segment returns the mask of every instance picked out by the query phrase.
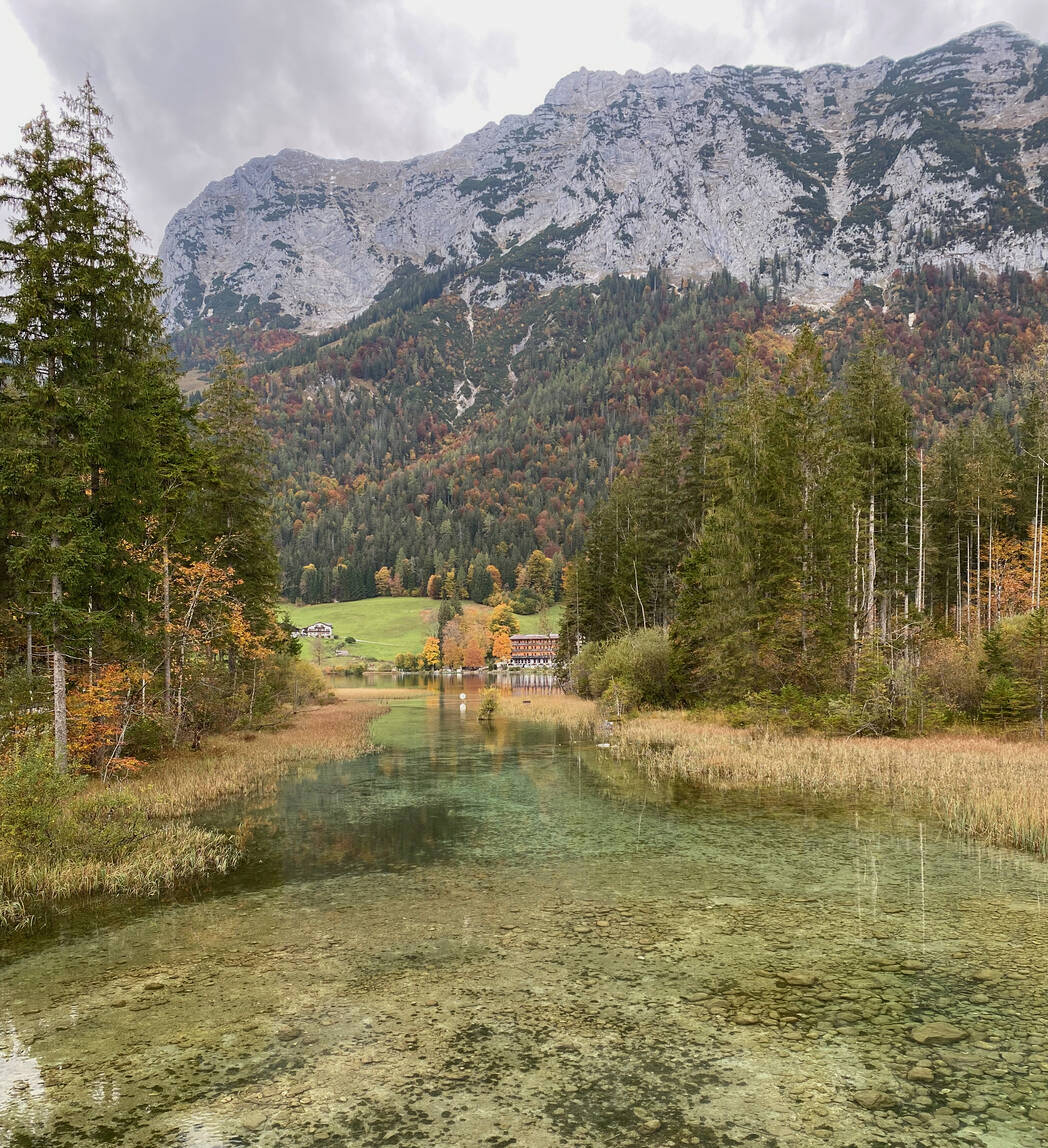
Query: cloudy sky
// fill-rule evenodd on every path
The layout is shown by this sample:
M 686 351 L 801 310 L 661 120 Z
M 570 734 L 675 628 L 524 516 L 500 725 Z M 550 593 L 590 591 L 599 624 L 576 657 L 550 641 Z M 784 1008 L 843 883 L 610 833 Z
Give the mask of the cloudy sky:
M 445 147 L 491 120 L 532 110 L 561 76 L 582 66 L 617 70 L 770 63 L 802 67 L 829 61 L 856 64 L 878 55 L 904 57 L 984 23 L 1004 20 L 1041 41 L 1048 41 L 1048 4 L 1043 0 L 752 0 L 536 0 L 513 4 L 489 0 L 113 0 L 0 0 L 0 152 L 15 145 L 19 125 L 91 73 L 104 106 L 114 118 L 115 152 L 128 178 L 131 207 L 155 244 L 169 217 L 213 179 L 220 178 L 251 157 L 297 146 L 326 156 L 397 159 Z

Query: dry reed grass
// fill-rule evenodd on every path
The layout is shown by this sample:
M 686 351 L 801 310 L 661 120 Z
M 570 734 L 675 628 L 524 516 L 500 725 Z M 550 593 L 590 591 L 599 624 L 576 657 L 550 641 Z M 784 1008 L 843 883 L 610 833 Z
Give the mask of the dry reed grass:
M 1032 742 L 1012 742 L 975 734 L 936 735 L 912 739 L 877 738 L 855 739 L 767 734 L 689 719 L 676 713 L 656 713 L 626 723 L 615 735 L 615 744 L 657 778 L 676 777 L 723 789 L 802 791 L 832 799 L 856 795 L 932 813 L 950 830 L 996 845 L 1014 847 L 1048 857 L 1048 746 Z
M 656 780 L 681 779 L 721 789 L 809 793 L 829 799 L 864 798 L 934 816 L 951 831 L 995 845 L 1018 848 L 1048 858 L 1048 745 L 1031 741 L 1011 741 L 970 732 L 933 735 L 913 739 L 798 736 L 735 728 L 717 722 L 696 720 L 678 712 L 660 712 L 617 723 L 607 739 Z M 568 728 L 576 738 L 605 737 L 596 703 L 570 695 L 533 695 L 527 706 L 519 695 L 500 699 L 499 712 L 511 718 L 549 721 Z
M 595 703 L 571 694 L 538 694 L 524 695 L 501 695 L 498 702 L 497 714 L 518 720 L 531 720 L 556 724 L 570 731 L 573 736 L 585 737 L 594 735 L 599 721 L 598 709 Z
M 148 771 L 123 783 L 151 817 L 167 818 L 183 816 L 241 796 L 263 796 L 274 791 L 277 781 L 299 762 L 325 758 L 356 756 L 367 748 L 370 722 L 386 709 L 378 700 L 395 696 L 394 691 L 347 690 L 337 692 L 333 702 L 303 710 L 284 728 L 257 734 L 226 734 L 209 739 L 202 751 L 181 751 L 158 762 Z
M 33 926 L 35 909 L 91 895 L 155 896 L 166 890 L 233 869 L 242 857 L 236 836 L 195 827 L 183 817 L 239 796 L 261 796 L 273 791 L 279 779 L 300 761 L 355 755 L 367 748 L 370 721 L 384 710 L 378 696 L 391 697 L 391 691 L 345 691 L 331 704 L 304 709 L 286 728 L 259 734 L 229 734 L 210 739 L 203 751 L 181 751 L 158 762 L 145 773 L 108 788 L 123 790 L 141 810 L 157 822 L 125 853 L 113 861 L 81 856 L 49 862 L 32 860 L 0 869 L 0 932 Z

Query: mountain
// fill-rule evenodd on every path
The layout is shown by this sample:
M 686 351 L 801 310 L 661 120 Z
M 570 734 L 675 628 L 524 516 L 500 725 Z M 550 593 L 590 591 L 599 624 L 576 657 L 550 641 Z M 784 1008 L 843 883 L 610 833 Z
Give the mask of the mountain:
M 955 265 L 894 273 L 884 287 L 858 282 L 832 310 L 818 315 L 720 273 L 680 288 L 659 270 L 640 277 L 611 276 L 596 285 L 567 286 L 507 303 L 500 309 L 472 308 L 450 292 L 417 306 L 359 320 L 253 364 L 253 381 L 275 449 L 277 522 L 285 595 L 313 602 L 373 595 L 375 570 L 388 565 L 407 591 L 425 586 L 430 574 L 455 567 L 462 577 L 494 563 L 507 586 L 535 547 L 555 559 L 578 554 L 594 503 L 606 495 L 611 477 L 633 467 L 656 419 L 672 417 L 686 437 L 705 411 L 716 417 L 719 397 L 731 392 L 736 356 L 748 336 L 774 377 L 802 321 L 813 321 L 826 349 L 830 375 L 838 381 L 869 327 L 881 331 L 891 351 L 923 445 L 931 443 L 944 425 L 979 412 L 1014 422 L 1020 399 L 1012 371 L 1043 336 L 1048 318 L 1048 278 L 1017 272 L 992 277 Z
M 313 333 L 344 322 L 396 291 L 421 299 L 450 288 L 467 303 L 495 306 L 564 284 L 597 281 L 612 271 L 636 276 L 657 265 L 678 281 L 726 271 L 739 280 L 783 289 L 794 302 L 824 305 L 841 298 L 857 277 L 881 281 L 895 268 L 959 260 L 986 271 L 1043 270 L 1048 262 L 1048 47 L 998 23 L 897 63 L 881 57 L 855 69 L 831 64 L 802 71 L 776 67 L 693 69 L 685 74 L 579 71 L 561 80 L 533 113 L 490 124 L 448 150 L 400 162 L 325 159 L 294 149 L 250 161 L 226 179 L 213 183 L 170 221 L 161 248 L 172 329 L 258 325 Z

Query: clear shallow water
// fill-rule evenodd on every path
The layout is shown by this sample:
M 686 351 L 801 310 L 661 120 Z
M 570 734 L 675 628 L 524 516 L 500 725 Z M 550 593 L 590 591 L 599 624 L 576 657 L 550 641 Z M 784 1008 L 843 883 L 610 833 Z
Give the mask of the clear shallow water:
M 884 1145 L 937 1144 L 1038 1145 L 1048 1142 L 1048 868 L 1030 859 L 969 846 L 902 819 L 790 802 L 773 806 L 650 786 L 610 754 L 569 745 L 554 730 L 536 725 L 475 722 L 475 696 L 463 718 L 454 682 L 447 693 L 424 689 L 375 724 L 379 751 L 348 762 L 321 762 L 286 780 L 270 805 L 220 811 L 218 823 L 243 823 L 251 860 L 236 877 L 181 903 L 80 914 L 58 933 L 9 949 L 0 970 L 0 1145 L 282 1146 L 287 1145 Z M 921 1045 L 912 1030 L 928 1021 L 948 1021 L 965 1032 L 955 1044 Z

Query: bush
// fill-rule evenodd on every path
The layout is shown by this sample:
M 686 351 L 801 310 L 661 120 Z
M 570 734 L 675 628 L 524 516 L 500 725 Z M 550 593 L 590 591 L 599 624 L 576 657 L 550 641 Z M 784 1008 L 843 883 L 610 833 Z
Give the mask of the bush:
M 643 700 L 641 693 L 635 684 L 627 680 L 620 680 L 613 677 L 600 696 L 600 710 L 607 717 L 620 717 L 638 709 Z
M 483 720 L 490 719 L 497 712 L 499 701 L 498 691 L 494 688 L 484 689 L 478 713 L 478 720 Z
M 9 668 L 0 679 L 0 750 L 13 741 L 27 741 L 47 738 L 51 720 L 49 709 L 51 684 L 49 676 L 38 674 L 30 676 L 23 671 Z
M 573 691 L 581 697 L 590 698 L 594 696 L 592 685 L 593 672 L 602 655 L 602 645 L 595 643 L 590 643 L 583 646 L 582 650 L 570 661 L 568 673 L 568 682 Z
M 152 760 L 158 757 L 166 745 L 170 743 L 170 732 L 160 720 L 152 717 L 144 717 L 132 721 L 127 728 L 124 744 L 124 755 L 143 760 Z
M 972 716 L 979 714 L 987 684 L 986 677 L 979 667 L 977 657 L 973 648 L 954 638 L 941 638 L 927 641 L 922 648 L 919 681 L 923 693 L 930 702 Z
M 682 675 L 678 666 L 676 652 L 667 633 L 659 628 L 636 631 L 600 645 L 588 644 L 571 663 L 569 678 L 573 687 L 581 696 L 603 698 L 613 683 L 621 699 L 628 699 L 628 709 L 640 705 L 657 706 L 672 706 L 680 700 L 682 693 Z
M 536 593 L 529 588 L 523 588 L 515 594 L 511 601 L 512 610 L 515 614 L 523 616 L 536 614 L 543 608 L 544 602 Z
M 55 850 L 59 836 L 59 824 L 64 802 L 74 794 L 81 783 L 76 779 L 56 771 L 50 742 L 41 739 L 32 746 L 18 747 L 0 760 L 0 854 L 13 862 L 46 856 Z

